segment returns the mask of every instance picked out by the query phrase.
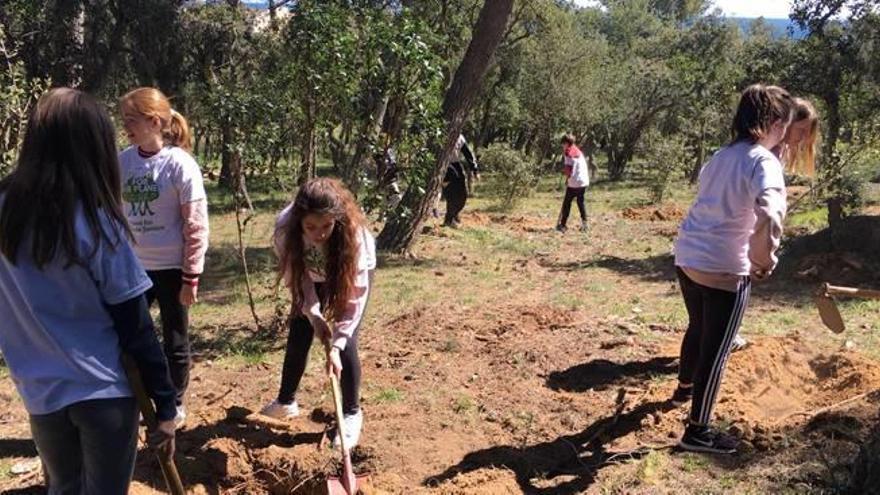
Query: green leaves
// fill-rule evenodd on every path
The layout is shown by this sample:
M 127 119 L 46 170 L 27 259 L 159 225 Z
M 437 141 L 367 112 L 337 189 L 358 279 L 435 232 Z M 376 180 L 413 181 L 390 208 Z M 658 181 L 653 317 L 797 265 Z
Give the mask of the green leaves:
M 0 23 L 0 64 L 4 65 L 4 70 L 0 70 L 0 179 L 12 170 L 17 159 L 19 147 L 23 138 L 29 112 L 39 96 L 51 85 L 48 79 L 28 77 L 23 63 L 18 57 L 17 46 L 7 46 L 4 26 Z

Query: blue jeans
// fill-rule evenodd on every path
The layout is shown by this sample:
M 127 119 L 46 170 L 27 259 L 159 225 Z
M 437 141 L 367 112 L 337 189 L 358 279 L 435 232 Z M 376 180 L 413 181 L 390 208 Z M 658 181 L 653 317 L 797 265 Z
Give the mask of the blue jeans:
M 49 414 L 30 416 L 32 435 L 44 467 L 49 495 L 123 495 L 127 493 L 134 468 L 137 444 L 138 412 L 137 404 L 134 398 L 119 398 L 81 401 Z

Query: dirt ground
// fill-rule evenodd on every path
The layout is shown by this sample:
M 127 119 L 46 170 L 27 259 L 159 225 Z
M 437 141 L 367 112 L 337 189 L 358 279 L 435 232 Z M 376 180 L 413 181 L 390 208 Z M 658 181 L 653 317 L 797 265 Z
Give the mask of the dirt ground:
M 412 256 L 383 258 L 362 339 L 364 434 L 355 454 L 356 470 L 371 477 L 367 493 L 419 494 L 728 493 L 834 493 L 848 489 L 850 467 L 867 432 L 880 420 L 880 343 L 873 334 L 880 305 L 864 302 L 840 302 L 850 330 L 838 336 L 824 330 L 809 299 L 820 281 L 865 281 L 875 261 L 855 250 L 845 258 L 798 248 L 780 269 L 779 279 L 756 288 L 742 331 L 751 344 L 730 358 L 715 415 L 718 423 L 742 439 L 741 452 L 729 458 L 688 454 L 674 450 L 689 409 L 668 403 L 676 381 L 678 348 L 686 322 L 671 263 L 670 242 L 686 210 L 686 199 L 654 208 L 635 201 L 621 204 L 618 191 L 597 187 L 590 198 L 591 232 L 560 234 L 553 232 L 557 192 L 544 192 L 516 213 L 497 213 L 481 198 L 470 203 L 461 229 L 444 230 L 430 222 Z M 189 492 L 199 494 L 323 493 L 324 480 L 339 470 L 338 456 L 328 447 L 324 433 L 332 422 L 332 406 L 316 350 L 298 398 L 304 415 L 287 424 L 254 415 L 277 392 L 285 333 L 278 325 L 256 332 L 238 282 L 207 278 L 203 306 L 192 315 L 197 355 L 193 370 L 187 427 L 179 433 L 177 464 Z M 42 493 L 40 467 L 23 462 L 36 457 L 23 407 L 6 374 L 0 381 L 0 489 L 5 493 Z M 270 291 L 271 270 L 257 252 L 258 310 L 265 323 L 275 318 L 284 302 Z M 155 494 L 163 489 L 162 475 L 148 451 L 140 452 L 131 494 Z M 229 232 L 220 227 L 213 232 L 215 260 L 232 248 Z M 253 245 L 265 249 L 269 211 L 252 233 Z

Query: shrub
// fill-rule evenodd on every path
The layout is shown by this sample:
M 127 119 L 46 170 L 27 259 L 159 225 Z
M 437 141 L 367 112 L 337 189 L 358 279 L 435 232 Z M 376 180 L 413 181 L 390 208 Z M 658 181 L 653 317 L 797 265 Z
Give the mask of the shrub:
M 514 209 L 520 199 L 530 196 L 538 182 L 537 165 L 529 161 L 523 153 L 510 147 L 506 144 L 498 143 L 489 146 L 481 153 L 480 158 L 481 167 L 485 170 L 497 173 L 499 182 L 497 193 L 501 208 L 507 210 Z

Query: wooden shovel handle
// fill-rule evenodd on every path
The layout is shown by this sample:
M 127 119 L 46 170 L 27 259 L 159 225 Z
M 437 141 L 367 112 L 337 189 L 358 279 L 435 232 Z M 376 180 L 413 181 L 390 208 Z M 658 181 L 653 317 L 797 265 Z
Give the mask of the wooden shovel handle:
M 880 299 L 880 290 L 875 290 L 854 288 L 838 286 L 834 286 L 826 283 L 824 286 L 825 293 L 828 295 L 838 295 L 874 299 Z
M 130 386 L 134 394 L 141 413 L 149 431 L 157 428 L 158 422 L 154 406 L 147 393 L 139 372 L 133 359 L 126 355 L 122 355 L 122 362 L 129 380 Z M 155 455 L 160 464 L 161 469 L 169 491 L 173 495 L 185 495 L 186 493 L 178 471 L 172 457 L 157 452 Z

